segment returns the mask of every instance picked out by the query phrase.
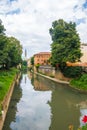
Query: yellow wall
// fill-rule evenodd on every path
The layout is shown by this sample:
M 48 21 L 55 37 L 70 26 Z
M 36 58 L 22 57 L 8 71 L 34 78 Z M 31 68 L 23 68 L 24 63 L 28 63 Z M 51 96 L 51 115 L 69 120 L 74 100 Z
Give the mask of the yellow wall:
M 48 61 L 51 56 L 51 53 L 49 52 L 41 52 L 34 55 L 34 64 L 36 65 L 37 64 L 44 65 L 48 64 Z
M 84 62 L 82 63 L 87 62 L 87 46 L 86 45 L 82 45 L 81 47 L 81 51 L 83 54 L 83 56 L 81 58 L 81 62 Z

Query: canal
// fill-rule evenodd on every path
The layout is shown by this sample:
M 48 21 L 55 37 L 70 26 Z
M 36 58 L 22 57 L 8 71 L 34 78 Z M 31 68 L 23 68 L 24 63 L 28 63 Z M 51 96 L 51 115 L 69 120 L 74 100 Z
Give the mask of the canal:
M 23 74 L 21 79 L 18 85 L 15 86 L 11 101 L 9 107 L 8 111 L 4 125 L 3 130 L 68 130 L 69 125 L 73 125 L 74 126 L 74 130 L 78 130 L 76 129 L 83 124 L 82 120 L 83 116 L 87 114 L 87 94 L 83 94 L 75 90 L 74 90 L 67 86 L 69 85 L 59 84 L 54 82 L 50 80 L 40 76 L 32 74 L 33 73 L 29 73 L 27 74 Z

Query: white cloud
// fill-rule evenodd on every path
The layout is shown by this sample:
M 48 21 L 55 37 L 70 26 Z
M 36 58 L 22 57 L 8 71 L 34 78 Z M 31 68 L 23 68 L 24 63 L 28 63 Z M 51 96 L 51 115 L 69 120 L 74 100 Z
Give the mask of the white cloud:
M 29 57 L 33 55 L 35 53 L 42 51 L 50 51 L 51 38 L 49 34 L 49 29 L 51 26 L 53 21 L 59 19 L 59 18 L 63 18 L 66 21 L 73 21 L 77 22 L 78 20 L 79 19 L 85 19 L 85 22 L 81 23 L 81 20 L 77 27 L 78 32 L 80 35 L 81 41 L 83 42 L 87 42 L 86 36 L 87 32 L 86 30 L 87 26 L 87 17 L 86 12 L 87 14 L 87 9 L 82 6 L 85 2 L 87 0 L 60 0 L 37 0 L 15 0 L 11 2 L 10 1 L 12 0 L 1 0 L 0 3 L 0 18 L 1 18 L 6 29 L 6 34 L 10 36 L 14 36 L 18 39 L 19 39 L 24 48 L 26 48 L 28 53 L 28 55 Z

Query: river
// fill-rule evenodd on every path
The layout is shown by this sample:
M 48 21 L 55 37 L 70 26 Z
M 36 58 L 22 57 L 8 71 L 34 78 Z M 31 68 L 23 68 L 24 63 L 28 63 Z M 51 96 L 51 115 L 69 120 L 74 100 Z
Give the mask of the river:
M 76 129 L 83 124 L 82 120 L 83 116 L 87 114 L 87 94 L 84 94 L 72 89 L 67 85 L 61 84 L 56 83 L 50 80 L 40 76 L 30 73 L 26 74 L 23 74 L 21 79 L 18 85 L 15 86 L 14 90 L 9 107 L 4 125 L 3 130 L 68 130 L 68 128 L 71 124 L 72 125 L 74 126 L 74 130 L 78 130 Z

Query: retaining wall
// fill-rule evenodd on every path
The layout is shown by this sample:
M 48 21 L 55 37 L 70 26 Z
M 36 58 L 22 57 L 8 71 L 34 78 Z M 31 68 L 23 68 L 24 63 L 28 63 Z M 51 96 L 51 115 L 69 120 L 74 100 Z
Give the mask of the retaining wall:
M 6 116 L 8 109 L 11 98 L 14 88 L 15 84 L 17 83 L 20 78 L 21 74 L 20 74 L 16 75 L 16 76 L 13 82 L 10 87 L 8 92 L 5 97 L 2 103 L 2 109 L 3 107 L 2 116 L 0 118 L 0 130 L 2 130 Z

